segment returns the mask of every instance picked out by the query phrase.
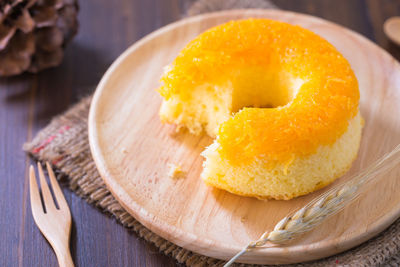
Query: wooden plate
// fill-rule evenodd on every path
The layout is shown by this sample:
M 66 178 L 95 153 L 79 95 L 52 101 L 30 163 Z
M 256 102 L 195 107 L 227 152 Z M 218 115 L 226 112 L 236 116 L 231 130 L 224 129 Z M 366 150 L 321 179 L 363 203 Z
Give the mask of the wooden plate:
M 147 36 L 132 46 L 118 58 L 103 77 L 94 96 L 89 117 L 89 139 L 93 156 L 100 173 L 111 192 L 134 217 L 155 233 L 180 246 L 198 253 L 222 259 L 228 259 L 248 243 L 256 239 L 266 230 L 272 230 L 275 224 L 290 212 L 304 205 L 322 191 L 289 201 L 264 201 L 238 196 L 206 186 L 199 177 L 203 160 L 199 153 L 213 140 L 205 136 L 197 137 L 185 132 L 176 133 L 174 126 L 161 124 L 158 115 L 161 98 L 155 90 L 159 85 L 159 78 L 164 68 L 191 39 L 208 28 L 233 19 L 253 17 L 264 17 L 300 25 L 321 35 L 335 45 L 350 62 L 358 78 L 361 92 L 361 112 L 366 120 L 360 153 L 350 172 L 338 182 L 344 181 L 351 174 L 357 172 L 391 149 L 400 142 L 400 68 L 398 63 L 382 49 L 358 34 L 332 23 L 313 17 L 289 12 L 268 10 L 236 10 L 197 16 L 171 24 Z M 400 215 L 400 201 L 398 171 L 394 170 L 375 184 L 356 202 L 309 233 L 287 246 L 258 249 L 243 256 L 239 261 L 250 263 L 291 263 L 321 258 L 343 251 L 361 243 L 383 230 Z M 167 176 L 169 163 L 181 164 L 188 177 L 181 179 L 172 179 Z

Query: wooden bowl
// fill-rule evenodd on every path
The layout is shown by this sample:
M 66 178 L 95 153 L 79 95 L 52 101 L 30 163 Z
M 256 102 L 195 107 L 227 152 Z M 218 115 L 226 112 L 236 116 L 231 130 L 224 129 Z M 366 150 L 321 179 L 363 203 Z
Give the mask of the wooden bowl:
M 199 177 L 203 160 L 199 153 L 213 141 L 207 136 L 196 137 L 186 132 L 175 133 L 175 126 L 161 124 L 158 115 L 161 98 L 155 90 L 164 67 L 171 62 L 182 48 L 193 38 L 210 27 L 235 19 L 254 17 L 269 18 L 303 26 L 321 35 L 337 47 L 350 62 L 358 78 L 361 94 L 361 112 L 365 120 L 362 143 L 358 158 L 349 173 L 336 182 L 343 182 L 352 174 L 357 172 L 400 143 L 400 65 L 386 52 L 360 35 L 335 24 L 310 16 L 277 10 L 236 10 L 202 15 L 176 22 L 152 33 L 133 45 L 117 59 L 104 76 L 97 89 L 91 107 L 89 118 L 89 139 L 93 157 L 100 173 L 111 192 L 127 211 L 151 231 L 176 244 L 197 253 L 221 259 L 228 259 L 251 241 L 256 239 L 264 232 L 272 229 L 276 223 L 290 212 L 301 207 L 324 190 L 288 201 L 261 201 L 253 198 L 241 197 L 206 186 Z M 394 170 L 371 186 L 364 195 L 343 211 L 326 221 L 315 230 L 305 234 L 299 239 L 283 247 L 271 247 L 253 250 L 238 260 L 248 263 L 291 263 L 312 260 L 332 255 L 358 245 L 382 231 L 400 216 L 399 170 Z M 169 163 L 181 164 L 188 177 L 181 179 L 168 178 Z

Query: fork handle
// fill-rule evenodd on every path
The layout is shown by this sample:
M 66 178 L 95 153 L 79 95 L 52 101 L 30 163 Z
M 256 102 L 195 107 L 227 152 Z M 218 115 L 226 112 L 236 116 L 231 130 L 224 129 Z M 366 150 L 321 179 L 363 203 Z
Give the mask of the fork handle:
M 74 265 L 69 248 L 68 247 L 64 247 L 62 250 L 56 249 L 55 251 L 59 265 L 61 267 L 74 267 Z

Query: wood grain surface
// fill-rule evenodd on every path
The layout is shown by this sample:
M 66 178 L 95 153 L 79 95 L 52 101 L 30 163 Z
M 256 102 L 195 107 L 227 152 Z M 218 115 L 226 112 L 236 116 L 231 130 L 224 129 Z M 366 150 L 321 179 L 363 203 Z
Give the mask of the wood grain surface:
M 80 1 L 81 10 L 79 15 L 80 27 L 79 34 L 67 49 L 64 61 L 61 66 L 35 75 L 24 75 L 14 78 L 0 79 L 0 216 L 0 266 L 57 266 L 57 260 L 51 248 L 35 225 L 30 211 L 29 200 L 28 166 L 30 161 L 21 149 L 23 143 L 30 139 L 56 115 L 62 112 L 82 97 L 92 92 L 105 71 L 117 56 L 138 39 L 162 26 L 179 19 L 190 1 L 178 0 L 117 0 L 113 1 L 101 0 Z M 70 206 L 73 218 L 72 241 L 72 256 L 77 266 L 177 266 L 173 259 L 162 255 L 153 247 L 125 229 L 108 216 L 103 214 L 65 188 L 64 192 Z M 396 0 L 335 0 L 276 0 L 272 1 L 281 8 L 314 15 L 333 21 L 360 33 L 387 50 L 400 60 L 400 49 L 387 40 L 381 27 L 386 18 L 400 14 L 400 3 Z
M 268 18 L 302 26 L 313 31 L 327 39 L 348 59 L 358 79 L 361 94 L 360 109 L 365 122 L 359 155 L 351 170 L 334 184 L 346 181 L 351 175 L 359 172 L 400 143 L 400 120 L 397 115 L 400 111 L 400 66 L 389 54 L 361 36 L 329 22 L 309 16 L 277 10 L 240 10 L 208 14 L 184 20 L 161 29 L 144 38 L 121 55 L 106 73 L 97 88 L 91 107 L 89 118 L 89 139 L 93 157 L 100 173 L 111 192 L 129 212 L 145 226 L 170 241 L 197 253 L 226 260 L 238 252 L 250 242 L 258 239 L 265 231 L 270 230 L 285 216 L 307 204 L 324 190 L 288 201 L 265 201 L 234 195 L 225 191 L 206 186 L 200 179 L 203 159 L 199 154 L 212 142 L 208 136 L 194 136 L 186 131 L 176 131 L 174 126 L 160 123 L 158 113 L 162 99 L 156 91 L 164 67 L 170 63 L 184 46 L 197 35 L 213 26 L 232 20 L 253 17 Z M 269 264 L 302 262 L 332 255 L 359 244 L 378 233 L 400 216 L 400 198 L 397 189 L 400 185 L 398 169 L 383 177 L 381 182 L 370 185 L 370 189 L 353 204 L 300 239 L 285 246 L 271 249 L 259 249 L 249 252 L 238 260 L 248 263 Z M 185 179 L 171 179 L 168 175 L 170 164 L 179 164 L 187 174 Z

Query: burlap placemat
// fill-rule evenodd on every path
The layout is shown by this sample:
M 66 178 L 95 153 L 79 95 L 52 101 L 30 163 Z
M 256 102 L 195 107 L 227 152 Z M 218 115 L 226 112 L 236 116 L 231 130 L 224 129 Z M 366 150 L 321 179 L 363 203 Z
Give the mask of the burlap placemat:
M 50 124 L 38 133 L 34 139 L 24 145 L 24 150 L 40 161 L 48 161 L 52 163 L 59 177 L 64 177 L 68 182 L 70 189 L 90 203 L 96 206 L 102 211 L 113 215 L 123 226 L 135 232 L 145 240 L 154 244 L 161 252 L 174 258 L 180 263 L 190 266 L 223 266 L 223 261 L 199 255 L 175 245 L 153 233 L 142 225 L 127 213 L 109 192 L 98 173 L 89 149 L 87 130 L 87 120 L 91 97 L 87 97 L 61 115 L 53 119 Z M 349 251 L 324 259 L 313 262 L 286 266 L 400 266 L 400 218 L 380 235 Z M 257 7 L 262 8 L 274 8 L 273 4 L 263 0 L 198 0 L 188 10 L 187 15 L 193 15 L 205 12 L 225 9 Z M 237 266 L 248 266 L 243 264 L 237 264 Z

